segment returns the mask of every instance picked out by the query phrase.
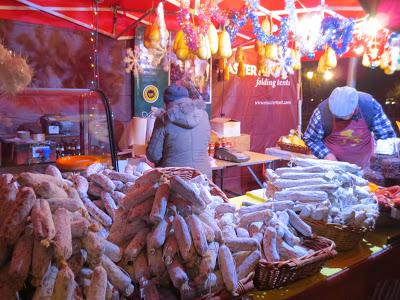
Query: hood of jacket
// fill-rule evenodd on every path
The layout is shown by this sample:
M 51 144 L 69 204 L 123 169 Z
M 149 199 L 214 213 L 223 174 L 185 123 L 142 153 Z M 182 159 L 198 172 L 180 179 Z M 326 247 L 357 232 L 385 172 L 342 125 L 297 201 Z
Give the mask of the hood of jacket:
M 197 126 L 200 122 L 204 115 L 205 111 L 205 102 L 201 99 L 196 99 L 184 98 L 169 104 L 167 108 L 167 112 L 168 118 L 171 122 L 181 127 L 186 128 L 193 128 Z

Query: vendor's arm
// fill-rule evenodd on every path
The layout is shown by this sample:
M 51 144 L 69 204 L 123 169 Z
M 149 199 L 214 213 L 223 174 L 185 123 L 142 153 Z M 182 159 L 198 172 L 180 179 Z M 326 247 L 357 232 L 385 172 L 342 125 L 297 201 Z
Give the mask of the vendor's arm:
M 397 136 L 396 135 L 394 130 L 390 121 L 384 112 L 380 104 L 376 101 L 374 101 L 374 116 L 371 129 L 374 134 L 376 140 L 383 139 L 393 138 Z
M 313 113 L 306 130 L 303 136 L 305 142 L 315 156 L 322 159 L 326 157 L 330 153 L 328 149 L 323 142 L 324 134 L 324 130 L 322 124 L 321 114 L 318 108 L 316 108 Z
M 161 162 L 163 153 L 163 149 L 165 134 L 165 129 L 162 115 L 156 119 L 154 127 L 151 138 L 147 147 L 146 153 L 147 159 L 154 163 L 156 166 Z

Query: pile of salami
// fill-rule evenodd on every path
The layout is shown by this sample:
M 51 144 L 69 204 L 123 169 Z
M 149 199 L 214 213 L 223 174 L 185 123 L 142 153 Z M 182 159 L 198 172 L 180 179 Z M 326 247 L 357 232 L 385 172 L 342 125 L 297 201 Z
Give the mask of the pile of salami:
M 369 191 L 368 181 L 361 177 L 360 169 L 358 166 L 343 162 L 336 162 L 320 160 L 295 158 L 293 161 L 294 167 L 280 168 L 276 170 L 267 170 L 268 183 L 266 193 L 273 198 L 278 205 L 284 201 L 291 204 L 291 208 L 303 217 L 325 222 L 360 227 L 373 227 L 377 218 L 379 215 L 379 211 L 375 195 Z
M 94 164 L 83 174 L 62 174 L 55 166 L 49 166 L 44 174 L 26 172 L 18 175 L 6 174 L 0 176 L 0 294 L 6 299 L 18 299 L 19 295 L 28 293 L 34 299 L 123 299 L 127 297 L 135 299 L 194 299 L 210 295 L 218 295 L 222 298 L 231 299 L 242 294 L 253 287 L 251 279 L 259 260 L 278 261 L 304 256 L 313 252 L 302 245 L 302 238 L 312 236 L 311 228 L 301 220 L 285 201 L 270 203 L 237 209 L 220 197 L 212 194 L 210 182 L 202 175 L 186 181 L 178 176 L 166 175 L 161 169 L 155 169 L 140 175 L 130 166 L 122 173 L 107 169 L 99 164 Z

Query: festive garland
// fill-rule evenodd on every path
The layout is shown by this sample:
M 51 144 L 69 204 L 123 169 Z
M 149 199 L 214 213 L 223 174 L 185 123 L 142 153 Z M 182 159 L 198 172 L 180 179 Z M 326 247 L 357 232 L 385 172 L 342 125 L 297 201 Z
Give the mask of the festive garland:
M 253 33 L 258 40 L 265 44 L 272 44 L 276 43 L 281 45 L 283 47 L 284 53 L 286 53 L 288 42 L 288 38 L 289 28 L 287 22 L 287 18 L 282 19 L 280 31 L 278 35 L 270 35 L 264 32 L 261 27 L 258 17 L 255 12 L 256 6 L 254 5 L 258 5 L 258 1 L 254 1 L 243 6 L 240 11 L 236 11 L 232 10 L 230 14 L 230 24 L 226 28 L 226 29 L 230 35 L 231 42 L 233 42 L 239 30 L 247 23 L 248 19 L 250 19 L 252 23 L 253 27 Z
M 178 13 L 177 16 L 178 23 L 182 29 L 185 35 L 186 42 L 190 50 L 195 51 L 199 48 L 199 36 L 207 34 L 209 25 L 212 20 L 220 24 L 225 24 L 228 18 L 226 14 L 216 5 L 211 5 L 210 0 L 206 0 L 205 2 L 200 5 L 199 14 L 198 12 L 199 25 L 195 26 L 192 22 L 192 17 L 190 13 L 189 6 L 190 2 L 181 1 L 181 8 Z
M 340 19 L 336 17 L 328 16 L 323 19 L 321 23 L 321 37 L 319 45 L 317 47 L 318 50 L 321 50 L 324 45 L 327 44 L 334 50 L 336 54 L 340 56 L 347 52 L 350 44 L 353 39 L 354 21 L 351 19 Z

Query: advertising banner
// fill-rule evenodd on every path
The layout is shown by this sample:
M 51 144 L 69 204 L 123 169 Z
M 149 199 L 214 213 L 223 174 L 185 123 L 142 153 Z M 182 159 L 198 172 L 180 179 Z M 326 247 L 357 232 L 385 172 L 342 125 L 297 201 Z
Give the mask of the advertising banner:
M 257 152 L 263 153 L 266 147 L 274 146 L 280 136 L 288 134 L 290 129 L 296 129 L 298 122 L 298 100 L 297 89 L 298 73 L 296 72 L 286 78 L 265 77 L 257 75 L 257 53 L 253 50 L 247 51 L 245 63 L 246 76 L 243 78 L 236 76 L 237 66 L 236 62 L 231 63 L 230 68 L 230 80 L 226 81 L 221 80 L 222 76 L 218 76 L 218 69 L 214 63 L 212 93 L 213 93 L 212 116 L 217 117 L 224 116 L 241 121 L 241 133 L 251 134 L 251 150 Z
M 168 84 L 168 72 L 165 71 L 162 64 L 155 66 L 151 64 L 151 60 L 142 60 L 141 63 L 143 70 L 139 75 L 134 77 L 134 116 L 139 117 L 143 117 L 151 111 L 151 107 L 164 107 L 163 98 L 163 93 Z M 137 26 L 135 37 L 135 47 L 140 47 L 142 55 L 146 56 L 147 49 L 143 46 L 144 27 Z

